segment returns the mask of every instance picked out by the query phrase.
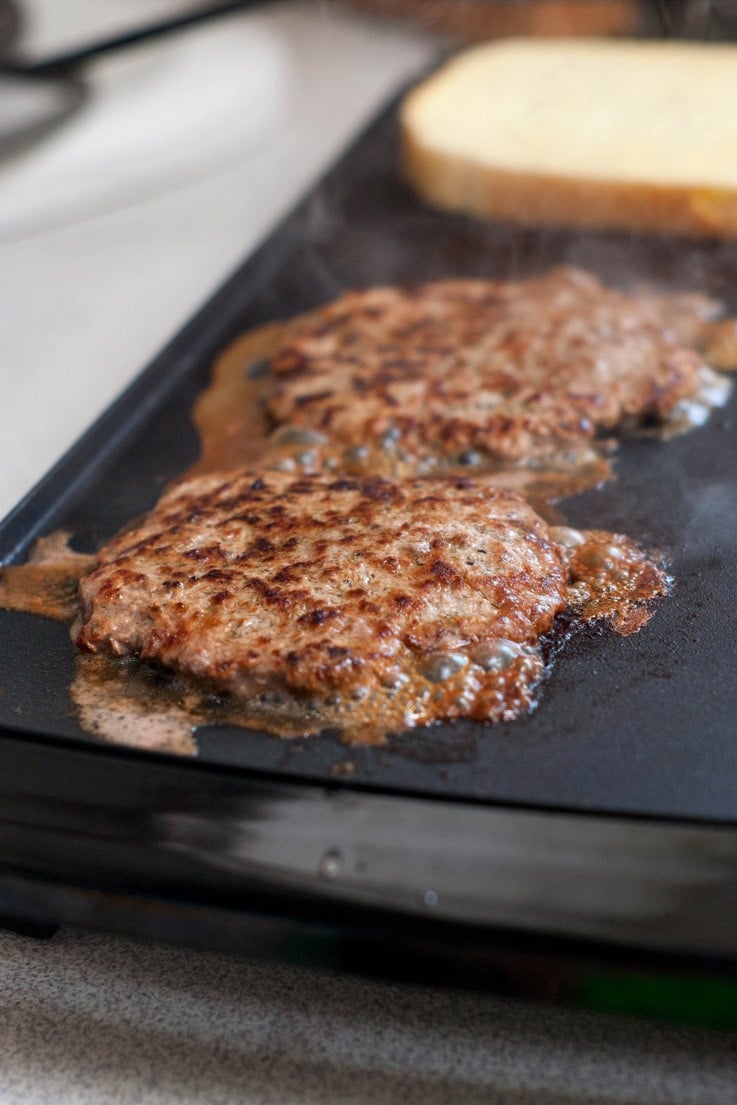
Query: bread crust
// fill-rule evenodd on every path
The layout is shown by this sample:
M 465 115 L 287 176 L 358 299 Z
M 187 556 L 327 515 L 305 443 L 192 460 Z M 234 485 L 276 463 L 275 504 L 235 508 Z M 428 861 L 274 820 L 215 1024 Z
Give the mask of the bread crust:
M 461 155 L 423 138 L 417 121 L 428 88 L 434 89 L 434 77 L 405 96 L 400 115 L 400 171 L 405 179 L 425 201 L 440 208 L 528 225 L 557 225 L 585 228 L 615 229 L 696 237 L 737 238 L 737 188 L 709 182 L 708 173 L 703 182 L 656 181 L 536 171 L 532 168 L 518 169 L 489 161 L 488 151 L 477 159 L 467 155 Z M 493 50 L 503 48 L 498 45 L 479 48 Z
M 418 141 L 409 125 L 403 124 L 401 135 L 401 171 L 405 179 L 425 201 L 440 208 L 527 225 L 557 225 L 594 229 L 615 229 L 698 237 L 737 238 L 737 194 L 725 190 L 621 181 L 588 179 L 513 171 L 497 166 L 484 166 L 465 158 L 451 157 Z

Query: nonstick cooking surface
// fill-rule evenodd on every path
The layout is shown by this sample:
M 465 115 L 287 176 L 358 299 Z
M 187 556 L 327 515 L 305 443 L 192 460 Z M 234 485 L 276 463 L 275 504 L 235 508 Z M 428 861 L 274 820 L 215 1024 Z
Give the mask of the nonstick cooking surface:
M 562 515 L 572 525 L 621 531 L 666 554 L 676 584 L 643 631 L 625 640 L 606 630 L 583 631 L 565 646 L 531 716 L 493 727 L 460 721 L 393 737 L 386 748 L 347 748 L 328 736 L 285 742 L 269 735 L 225 726 L 198 729 L 199 762 L 298 779 L 330 781 L 377 790 L 564 809 L 722 820 L 737 820 L 737 680 L 733 640 L 737 619 L 737 401 L 733 400 L 704 427 L 667 442 L 638 439 L 621 444 L 612 483 L 559 504 Z M 561 263 L 580 264 L 614 285 L 648 280 L 664 288 L 706 291 L 737 310 L 737 249 L 734 245 L 516 229 L 433 212 L 421 206 L 399 182 L 394 171 L 396 114 L 393 108 L 367 132 L 334 170 L 0 529 L 0 559 L 22 561 L 33 539 L 60 528 L 72 531 L 74 547 L 90 551 L 154 502 L 162 487 L 196 459 L 197 441 L 188 416 L 194 399 L 206 384 L 213 358 L 241 331 L 318 306 L 350 287 L 469 275 L 515 278 Z M 75 652 L 65 626 L 41 618 L 0 611 L 0 727 L 94 747 L 76 723 L 67 696 Z

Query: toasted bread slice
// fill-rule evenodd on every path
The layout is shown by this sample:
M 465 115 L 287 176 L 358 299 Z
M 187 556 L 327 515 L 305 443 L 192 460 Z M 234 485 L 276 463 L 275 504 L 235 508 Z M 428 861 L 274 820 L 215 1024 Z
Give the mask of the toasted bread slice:
M 515 39 L 480 46 L 462 53 L 408 95 L 401 112 L 403 172 L 422 197 L 435 205 L 487 217 L 533 224 L 618 228 L 696 236 L 737 237 L 737 46 L 663 41 L 586 39 L 568 40 Z

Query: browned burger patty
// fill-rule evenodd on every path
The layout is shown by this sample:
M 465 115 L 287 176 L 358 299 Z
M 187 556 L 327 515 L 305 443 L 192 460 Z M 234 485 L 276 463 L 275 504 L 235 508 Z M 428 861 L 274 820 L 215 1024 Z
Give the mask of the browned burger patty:
M 538 642 L 572 599 L 585 606 L 596 593 L 618 593 L 635 606 L 663 590 L 663 577 L 628 542 L 606 535 L 583 536 L 567 529 L 553 532 L 523 499 L 508 491 L 463 480 L 436 481 L 334 478 L 323 474 L 297 478 L 285 472 L 241 472 L 193 478 L 169 491 L 137 527 L 118 536 L 99 553 L 98 567 L 80 583 L 81 613 L 74 632 L 78 645 L 87 651 L 155 660 L 217 689 L 252 701 L 297 732 L 319 729 L 315 716 L 361 732 L 402 728 L 441 718 L 465 716 L 486 720 L 510 718 L 529 707 L 544 666 Z
M 728 385 L 708 367 L 698 347 L 706 341 L 707 321 L 719 313 L 717 303 L 698 295 L 624 294 L 604 287 L 596 278 L 577 269 L 561 268 L 527 281 L 446 280 L 405 289 L 382 287 L 347 294 L 297 323 L 270 364 L 275 383 L 266 408 L 276 429 L 274 443 L 296 443 L 302 467 L 318 466 L 328 456 L 333 464 L 389 473 L 425 473 L 457 464 L 490 468 L 520 465 L 536 466 L 554 456 L 590 457 L 592 439 L 623 424 L 703 421 L 710 407 L 725 401 Z

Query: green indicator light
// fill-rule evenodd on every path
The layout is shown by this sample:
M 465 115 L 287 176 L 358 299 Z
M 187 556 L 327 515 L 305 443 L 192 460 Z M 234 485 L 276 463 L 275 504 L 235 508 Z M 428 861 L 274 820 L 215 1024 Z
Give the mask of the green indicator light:
M 737 983 L 717 978 L 624 974 L 588 973 L 579 977 L 577 1005 L 593 1011 L 640 1016 L 726 1031 L 737 1031 Z

